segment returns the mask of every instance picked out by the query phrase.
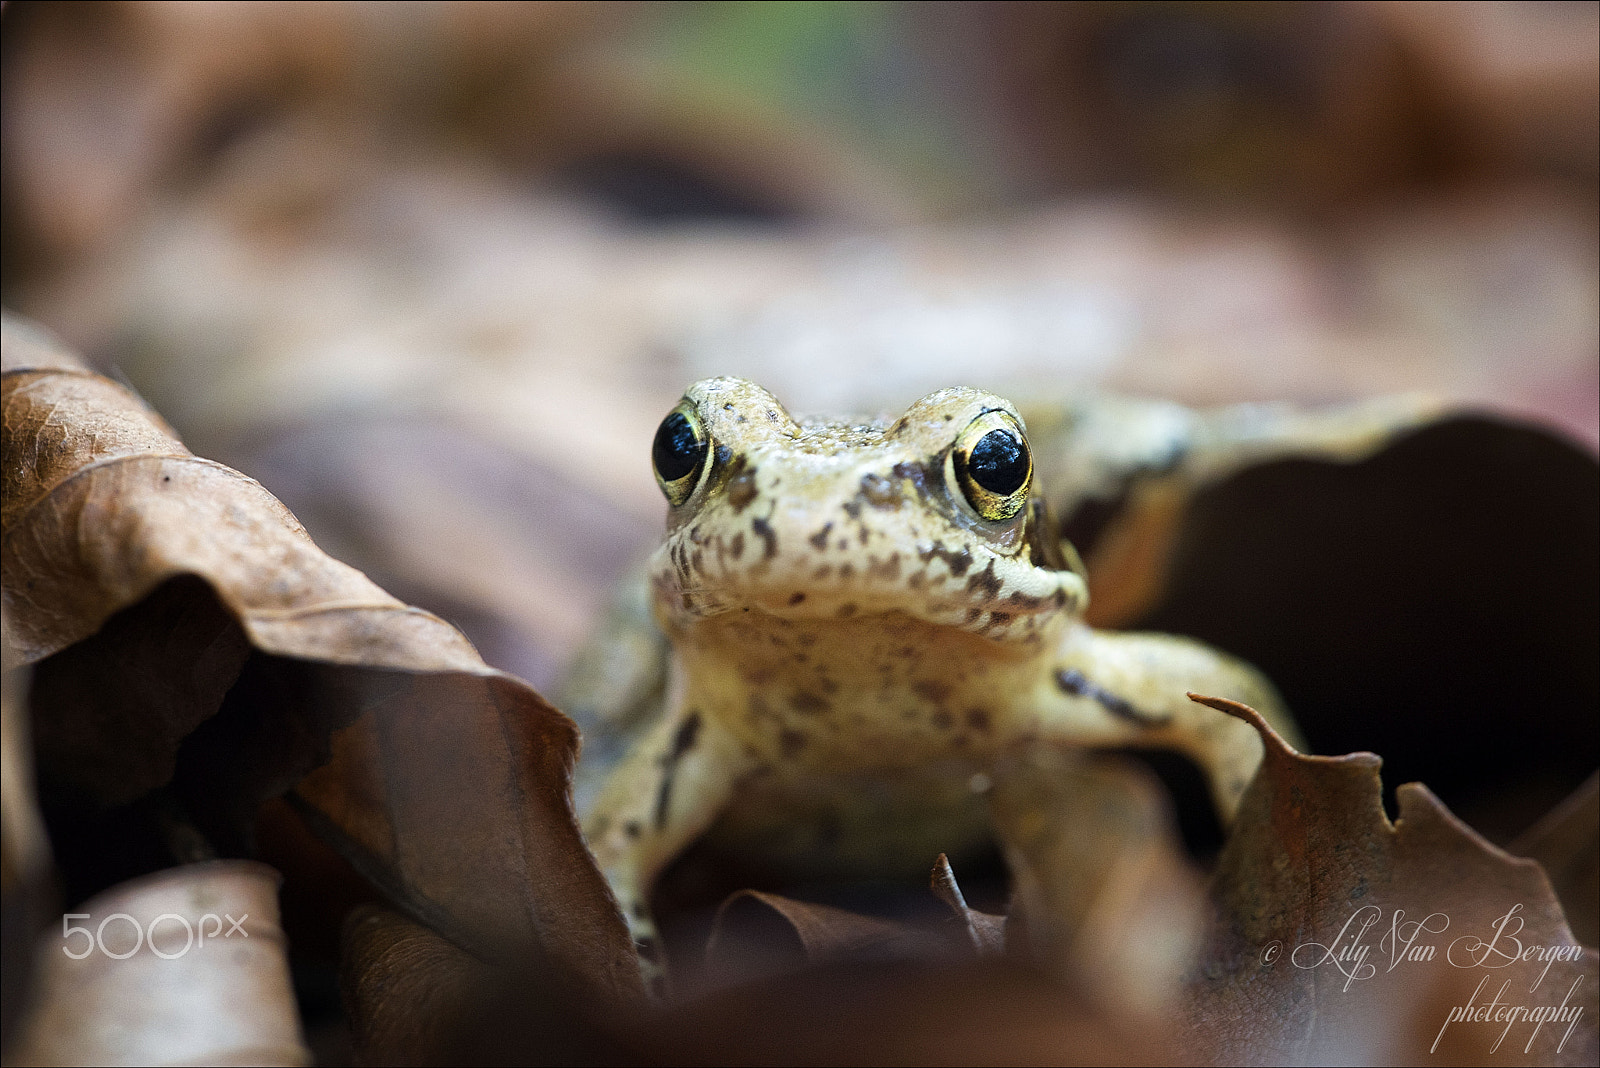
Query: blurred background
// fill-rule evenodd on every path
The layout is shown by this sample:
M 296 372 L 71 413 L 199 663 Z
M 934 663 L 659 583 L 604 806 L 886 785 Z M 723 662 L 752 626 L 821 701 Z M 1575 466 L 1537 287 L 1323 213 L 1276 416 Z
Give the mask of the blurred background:
M 139 389 L 198 451 L 253 474 L 294 509 L 326 549 L 464 628 L 491 663 L 550 688 L 602 607 L 616 576 L 658 533 L 663 509 L 646 457 L 654 426 L 690 380 L 731 373 L 758 379 L 796 411 L 897 409 L 932 388 L 970 381 L 1038 407 L 1094 389 L 1166 396 L 1194 405 L 1275 397 L 1315 403 L 1414 389 L 1539 420 L 1593 449 L 1600 440 L 1596 182 L 1600 169 L 1600 5 L 1593 3 L 20 3 L 3 9 L 3 298 Z

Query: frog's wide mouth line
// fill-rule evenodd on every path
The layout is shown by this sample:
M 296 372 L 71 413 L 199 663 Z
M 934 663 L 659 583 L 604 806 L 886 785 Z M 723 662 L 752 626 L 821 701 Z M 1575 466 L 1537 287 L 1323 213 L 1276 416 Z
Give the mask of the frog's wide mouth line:
M 722 616 L 743 615 L 787 623 L 834 623 L 904 617 L 934 628 L 949 628 L 998 640 L 1031 637 L 1058 619 L 1074 616 L 1086 597 L 1081 578 L 1071 571 L 1058 572 L 1026 566 L 996 566 L 1008 562 L 992 556 L 979 571 L 932 557 L 907 575 L 887 565 L 823 581 L 811 574 L 772 569 L 760 574 L 746 572 L 721 580 L 713 576 L 686 583 L 669 542 L 658 555 L 655 582 L 657 610 L 671 629 Z

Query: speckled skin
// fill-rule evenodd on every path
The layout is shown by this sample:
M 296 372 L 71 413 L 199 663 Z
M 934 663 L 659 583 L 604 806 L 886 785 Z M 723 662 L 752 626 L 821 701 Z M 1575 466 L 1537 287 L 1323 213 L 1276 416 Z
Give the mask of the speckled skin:
M 949 458 L 953 444 L 972 420 L 995 409 L 1020 417 L 1006 400 L 969 387 L 942 390 L 918 401 L 893 423 L 798 422 L 767 392 L 744 380 L 723 378 L 699 382 L 686 392 L 712 442 L 704 473 L 686 502 L 670 509 L 667 534 L 650 565 L 654 613 L 674 646 L 664 713 L 610 774 L 585 820 L 585 832 L 648 960 L 655 936 L 646 898 L 659 871 L 736 801 L 744 817 L 786 800 L 802 811 L 843 783 L 895 783 L 910 788 L 858 805 L 867 831 L 855 852 L 864 861 L 895 836 L 924 849 L 918 811 L 950 821 L 946 852 L 983 817 L 967 783 L 981 783 L 1001 749 L 1028 738 L 1053 738 L 1088 746 L 1166 746 L 1186 752 L 1207 772 L 1218 808 L 1229 819 L 1261 757 L 1260 741 L 1250 726 L 1186 699 L 1188 689 L 1245 701 L 1292 731 L 1269 684 L 1247 666 L 1193 641 L 1162 635 L 1097 633 L 1081 621 L 1088 594 L 1082 575 L 1068 566 L 1038 499 L 999 523 L 981 519 L 958 487 Z

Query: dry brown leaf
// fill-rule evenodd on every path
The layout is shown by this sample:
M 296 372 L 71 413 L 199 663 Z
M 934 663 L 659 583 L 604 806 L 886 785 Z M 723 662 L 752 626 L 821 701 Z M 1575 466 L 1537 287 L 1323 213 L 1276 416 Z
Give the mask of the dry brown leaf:
M 657 1063 L 648 1027 L 627 1031 L 643 1006 L 637 1003 L 620 1004 L 548 959 L 535 957 L 492 965 L 474 957 L 434 932 L 389 909 L 370 905 L 354 913 L 345 926 L 341 982 L 358 1060 L 367 1064 L 586 1064 Z
M 809 965 L 838 961 L 864 962 L 951 955 L 963 948 L 944 931 L 935 930 L 898 918 L 883 918 L 820 903 L 804 901 L 777 894 L 747 889 L 731 895 L 718 909 L 705 950 L 707 965 L 714 981 L 722 984 L 790 971 Z
M 572 470 L 565 450 L 511 448 L 466 420 L 433 419 L 410 413 L 340 415 L 276 428 L 254 438 L 239 460 L 291 508 L 327 553 L 356 565 L 396 596 L 445 616 L 466 632 L 487 661 L 524 679 L 547 695 L 617 584 L 618 572 L 659 532 L 658 500 L 646 500 L 644 510 L 618 508 L 596 489 L 595 473 L 610 461 L 597 458 L 594 469 Z M 630 468 L 643 466 L 646 443 L 626 459 Z M 580 720 L 587 748 L 595 743 L 588 726 Z M 577 719 L 579 711 L 563 701 L 562 710 Z
M 1399 818 L 1391 823 L 1383 810 L 1378 758 L 1366 752 L 1337 757 L 1304 756 L 1291 750 L 1252 710 L 1227 700 L 1194 698 L 1252 723 L 1265 739 L 1265 762 L 1245 796 L 1211 886 L 1217 911 L 1203 967 L 1188 986 L 1187 1024 L 1204 1059 L 1220 1063 L 1478 1063 L 1593 1064 L 1596 1056 L 1597 954 L 1574 941 L 1548 880 L 1536 863 L 1504 854 L 1459 821 L 1420 783 L 1398 789 Z M 1491 1005 L 1550 1011 L 1568 1007 L 1560 1020 L 1467 1018 Z
M 1173 549 L 1192 498 L 1234 474 L 1268 462 L 1294 457 L 1351 463 L 1367 458 L 1409 431 L 1439 417 L 1444 404 L 1422 394 L 1379 397 L 1360 402 L 1320 407 L 1280 403 L 1251 403 L 1192 409 L 1169 401 L 1093 394 L 1054 406 L 1024 400 L 1030 443 L 1038 459 L 1041 487 L 1066 536 L 1088 564 L 1091 589 L 1088 622 L 1105 628 L 1125 628 L 1151 609 L 1169 583 Z
M 454 1020 L 465 1010 L 473 991 L 496 977 L 493 966 L 482 962 L 425 927 L 420 926 L 391 910 L 365 905 L 352 913 L 347 923 L 341 963 L 345 1003 L 354 1046 L 363 1064 L 424 1064 L 437 1062 Z
M 184 866 L 117 887 L 82 904 L 63 918 L 63 928 L 31 939 L 40 991 L 14 1048 L 7 1050 L 8 1064 L 310 1064 L 311 1055 L 302 1042 L 277 907 L 278 874 L 264 865 L 241 860 Z
M 967 942 L 978 955 L 993 955 L 1002 952 L 1005 947 L 1005 917 L 976 910 L 969 906 L 960 888 L 946 855 L 941 853 L 936 860 L 930 879 L 930 886 L 936 896 L 950 908 L 960 923 Z
M 348 927 L 344 984 L 360 1057 L 367 1063 L 531 1063 L 820 1064 L 937 1063 L 1010 1064 L 1182 1063 L 1175 1051 L 1150 1034 L 1032 972 L 1001 960 L 836 961 L 723 989 L 685 1003 L 613 1008 L 602 1013 L 536 967 L 517 970 L 485 966 L 427 929 L 384 909 L 354 917 Z
M 294 786 L 303 812 L 360 870 L 411 911 L 483 956 L 515 955 L 538 943 L 568 965 L 623 991 L 636 983 L 631 944 L 573 820 L 568 791 L 577 733 L 569 721 L 520 681 L 487 667 L 456 628 L 385 593 L 359 572 L 321 553 L 289 512 L 252 479 L 189 453 L 166 425 L 124 387 L 89 372 L 48 336 L 7 316 L 4 351 L 4 597 L 15 642 L 36 671 L 33 702 L 42 777 L 63 811 L 99 811 L 167 786 L 201 829 L 222 840 L 248 823 L 260 801 Z
M 994 959 L 938 962 L 840 963 L 723 991 L 648 1020 L 650 1042 L 665 1063 L 726 1064 L 997 1064 L 1182 1064 L 1187 1059 L 1160 1034 L 1088 1002 L 1030 970 Z
M 1187 459 L 1173 473 L 1136 476 L 1099 546 L 1087 551 L 1097 607 L 1102 584 L 1145 587 L 1155 599 L 1115 625 L 1190 635 L 1245 659 L 1274 680 L 1315 753 L 1381 752 L 1395 782 L 1423 780 L 1457 813 L 1495 842 L 1507 843 L 1593 772 L 1600 743 L 1600 660 L 1600 556 L 1600 468 L 1591 452 L 1540 427 L 1485 416 L 1455 415 L 1348 452 L 1297 447 L 1293 437 L 1216 435 L 1237 454 Z M 1141 577 L 1122 581 L 1113 565 L 1116 557 L 1158 559 Z M 1107 611 L 1127 609 L 1131 599 L 1112 595 Z M 1507 730 L 1507 707 L 1526 711 Z

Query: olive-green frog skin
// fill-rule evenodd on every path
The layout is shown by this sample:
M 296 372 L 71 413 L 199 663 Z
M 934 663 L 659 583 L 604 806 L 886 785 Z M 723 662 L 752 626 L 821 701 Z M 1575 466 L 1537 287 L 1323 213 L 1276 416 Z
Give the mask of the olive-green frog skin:
M 982 828 L 981 790 L 1004 748 L 1034 738 L 1098 747 L 1168 747 L 1186 753 L 1204 770 L 1223 820 L 1230 819 L 1261 758 L 1261 742 L 1249 725 L 1186 699 L 1188 690 L 1244 701 L 1292 731 L 1271 686 L 1250 667 L 1194 641 L 1164 635 L 1097 632 L 1081 621 L 1088 591 L 1074 552 L 1058 541 L 1037 490 L 1023 421 L 1009 401 L 973 388 L 949 388 L 924 397 L 893 422 L 796 421 L 771 394 L 740 378 L 697 382 L 660 427 L 653 450 L 657 477 L 669 502 L 667 535 L 648 565 L 652 609 L 672 648 L 660 714 L 610 771 L 583 820 L 586 835 L 647 958 L 654 938 L 647 897 L 662 868 L 726 812 L 750 822 L 787 799 L 790 813 L 817 814 L 819 793 L 852 796 L 862 830 L 853 859 L 869 864 L 884 839 L 904 838 L 924 865 Z M 824 843 L 849 853 L 851 835 L 834 826 Z

